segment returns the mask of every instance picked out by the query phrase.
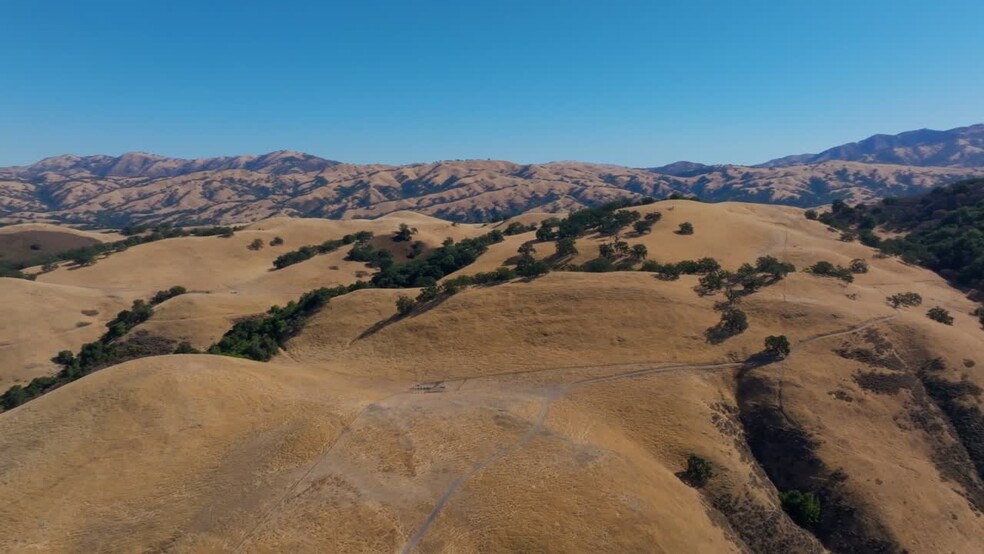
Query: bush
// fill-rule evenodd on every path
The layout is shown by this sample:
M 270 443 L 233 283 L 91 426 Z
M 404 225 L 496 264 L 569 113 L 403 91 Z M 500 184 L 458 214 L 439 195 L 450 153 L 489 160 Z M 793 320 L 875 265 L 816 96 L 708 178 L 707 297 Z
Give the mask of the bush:
M 792 490 L 785 492 L 780 492 L 780 498 L 784 511 L 799 525 L 803 527 L 810 527 L 819 522 L 821 511 L 821 505 L 819 500 L 813 493 L 809 492 L 803 493 L 797 490 Z
M 765 354 L 771 357 L 779 359 L 787 357 L 791 351 L 790 343 L 785 335 L 774 336 L 770 335 L 764 339 L 764 350 Z
M 281 237 L 277 236 L 268 243 L 272 247 L 279 246 L 284 244 L 284 239 Z
M 399 315 L 404 316 L 408 314 L 412 311 L 415 306 L 416 302 L 412 298 L 402 295 L 397 298 L 396 303 L 397 311 Z
M 868 273 L 869 269 L 868 263 L 863 259 L 858 258 L 852 260 L 849 265 L 849 269 L 852 273 L 857 274 L 863 274 Z
M 891 304 L 893 308 L 906 307 L 912 307 L 921 305 L 922 301 L 922 297 L 918 293 L 912 292 L 906 292 L 893 295 L 886 298 L 887 301 Z
M 636 244 L 631 247 L 630 254 L 631 259 L 637 261 L 641 261 L 645 259 L 648 255 L 648 251 L 645 245 L 640 244 Z
M 687 462 L 687 468 L 685 472 L 686 479 L 698 486 L 704 485 L 714 475 L 713 466 L 709 461 L 696 455 L 689 455 Z
M 180 342 L 174 351 L 174 354 L 197 354 L 202 353 L 196 349 L 188 341 Z
M 806 219 L 811 220 L 815 220 L 818 218 L 818 214 L 816 210 L 812 209 L 809 209 L 804 212 Z
M 648 222 L 655 224 L 656 222 L 660 221 L 662 217 L 662 213 L 658 212 L 652 212 L 645 215 L 643 219 Z
M 637 221 L 633 224 L 633 228 L 637 235 L 642 235 L 646 234 L 650 232 L 653 225 L 652 221 L 647 220 L 643 220 Z
M 676 234 L 681 235 L 690 235 L 694 234 L 694 229 L 693 225 L 689 222 L 684 222 L 679 225 L 679 228 Z
M 948 311 L 943 308 L 936 306 L 927 311 L 927 317 L 935 321 L 948 325 L 952 325 L 954 320 Z
M 978 307 L 973 311 L 971 315 L 973 315 L 977 317 L 980 324 L 984 329 L 984 307 Z
M 263 248 L 264 244 L 262 239 L 257 238 L 250 243 L 247 248 L 253 251 L 257 251 Z

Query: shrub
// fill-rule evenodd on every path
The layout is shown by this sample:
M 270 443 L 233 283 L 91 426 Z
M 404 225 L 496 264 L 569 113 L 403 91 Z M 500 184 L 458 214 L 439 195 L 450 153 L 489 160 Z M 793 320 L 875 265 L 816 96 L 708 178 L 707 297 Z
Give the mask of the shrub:
M 904 292 L 887 297 L 886 300 L 891 304 L 893 308 L 919 306 L 922 302 L 922 297 L 918 293 L 912 292 Z
M 679 228 L 676 234 L 681 235 L 691 235 L 694 233 L 694 229 L 693 225 L 689 222 L 684 222 L 679 225 Z
M 809 527 L 819 522 L 821 510 L 821 505 L 819 500 L 813 493 L 809 492 L 803 493 L 797 490 L 791 490 L 784 492 L 780 492 L 780 498 L 784 511 L 799 525 L 803 527 Z
M 272 239 L 269 243 L 271 247 L 283 245 L 285 240 L 281 237 L 277 236 Z
M 811 220 L 815 220 L 818 218 L 818 214 L 816 210 L 812 209 L 809 209 L 804 212 L 806 219 Z
M 868 273 L 869 269 L 868 263 L 864 259 L 858 258 L 852 260 L 849 265 L 849 269 L 852 273 L 857 274 L 863 274 Z
M 412 311 L 415 306 L 416 302 L 411 298 L 405 295 L 400 295 L 396 301 L 396 305 L 397 311 L 399 315 L 404 316 L 408 314 Z
M 650 232 L 653 225 L 652 221 L 647 220 L 643 220 L 637 221 L 633 224 L 633 228 L 637 235 L 642 235 L 646 234 Z
M 978 307 L 973 311 L 971 315 L 973 315 L 977 317 L 980 324 L 984 329 L 984 307 Z
M 935 321 L 948 325 L 952 325 L 954 320 L 948 311 L 941 307 L 936 306 L 927 311 L 927 317 Z
M 687 462 L 687 468 L 685 472 L 686 479 L 698 486 L 704 485 L 714 475 L 713 466 L 709 461 L 696 455 L 689 455 Z
M 661 220 L 662 216 L 661 212 L 656 211 L 656 212 L 647 213 L 643 219 L 648 222 L 653 223 L 653 224 Z
M 630 252 L 630 256 L 633 260 L 640 261 L 645 259 L 648 255 L 648 251 L 645 245 L 640 244 L 632 245 Z
M 180 342 L 174 351 L 174 354 L 197 354 L 201 351 L 195 349 L 188 341 Z
M 785 335 L 774 336 L 773 334 L 764 339 L 764 350 L 765 354 L 771 357 L 781 359 L 787 357 L 791 351 L 790 343 Z
M 262 239 L 257 238 L 252 241 L 247 247 L 248 249 L 253 251 L 257 251 L 263 248 L 264 244 Z

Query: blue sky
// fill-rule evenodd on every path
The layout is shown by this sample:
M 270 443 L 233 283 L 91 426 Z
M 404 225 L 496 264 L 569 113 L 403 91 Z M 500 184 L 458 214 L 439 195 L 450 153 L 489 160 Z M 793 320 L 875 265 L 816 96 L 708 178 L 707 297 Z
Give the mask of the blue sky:
M 980 0 L 675 1 L 416 1 L 363 0 L 313 2 L 49 1 L 4 0 L 0 5 L 0 165 L 29 163 L 48 155 L 147 151 L 186 158 L 294 149 L 341 161 L 400 163 L 462 158 L 492 158 L 528 162 L 572 159 L 649 167 L 683 159 L 712 163 L 755 163 L 787 154 L 817 151 L 879 132 L 893 133 L 918 128 L 950 128 L 984 121 L 984 60 L 979 37 L 984 5 Z

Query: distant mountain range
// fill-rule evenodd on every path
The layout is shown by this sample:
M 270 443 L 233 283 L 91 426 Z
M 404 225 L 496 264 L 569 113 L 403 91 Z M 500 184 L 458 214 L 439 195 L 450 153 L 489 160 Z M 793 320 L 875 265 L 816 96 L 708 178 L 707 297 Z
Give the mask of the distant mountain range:
M 822 205 L 840 197 L 851 202 L 911 194 L 968 177 L 984 176 L 984 124 L 943 131 L 922 130 L 893 135 L 879 135 L 814 154 L 787 156 L 755 166 L 715 165 L 681 162 L 651 169 L 573 162 L 522 165 L 504 161 L 450 161 L 402 166 L 345 164 L 298 152 L 282 151 L 261 155 L 186 160 L 134 152 L 118 156 L 55 156 L 28 166 L 0 168 L 0 221 L 47 220 L 103 226 L 118 226 L 142 222 L 205 223 L 232 223 L 279 215 L 340 218 L 374 217 L 401 210 L 412 210 L 454 220 L 477 221 L 529 211 L 565 211 L 617 198 L 641 196 L 696 195 L 708 201 L 736 200 L 804 206 Z

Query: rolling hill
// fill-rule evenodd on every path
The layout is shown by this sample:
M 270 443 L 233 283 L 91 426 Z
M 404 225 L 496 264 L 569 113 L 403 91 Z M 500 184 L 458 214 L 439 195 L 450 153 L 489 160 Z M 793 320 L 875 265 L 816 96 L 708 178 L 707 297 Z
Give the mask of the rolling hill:
M 442 283 L 522 263 L 517 250 L 532 240 L 532 256 L 559 269 L 545 275 L 485 285 L 457 285 L 398 314 L 397 299 L 420 288 L 362 288 L 334 298 L 313 312 L 266 363 L 221 355 L 179 354 L 146 357 L 103 368 L 0 414 L 0 551 L 346 552 L 975 552 L 984 533 L 984 438 L 981 434 L 984 343 L 974 304 L 937 274 L 848 241 L 794 207 L 673 200 L 626 208 L 654 222 L 650 232 L 618 231 L 619 239 L 646 249 L 650 264 L 622 259 L 620 272 L 573 271 L 595 260 L 610 236 L 568 225 L 578 253 L 554 256 L 555 240 L 537 240 L 538 230 L 515 225 L 546 222 L 552 215 L 533 212 L 499 224 L 460 224 L 402 211 L 373 220 L 271 219 L 256 222 L 228 237 L 178 237 L 135 246 L 77 269 L 62 266 L 31 281 L 0 279 L 22 327 L 35 333 L 2 335 L 14 350 L 77 348 L 91 338 L 63 333 L 77 312 L 99 309 L 93 321 L 107 320 L 114 307 L 176 284 L 188 291 L 165 301 L 132 330 L 204 349 L 237 322 L 280 314 L 266 310 L 313 288 L 369 280 L 378 269 L 346 258 L 359 242 L 274 270 L 272 260 L 291 250 L 365 230 L 376 233 L 368 245 L 391 252 L 395 263 L 442 269 Z M 667 273 L 666 266 L 707 256 L 743 276 L 768 255 L 798 270 L 727 292 L 704 288 L 705 275 Z M 2 362 L 8 383 L 57 369 L 9 355 Z M 449 247 L 503 231 L 472 263 L 457 263 Z M 747 329 L 717 341 L 707 333 L 735 306 L 747 317 Z M 848 281 L 805 270 L 823 260 L 846 268 L 858 260 L 866 265 Z M 771 334 L 788 337 L 788 356 L 763 355 L 763 343 Z M 893 308 L 887 296 L 917 292 L 921 306 Z M 945 308 L 954 319 L 949 325 L 926 317 L 929 307 Z M 411 241 L 392 240 L 401 222 L 416 231 Z M 710 463 L 710 474 L 695 474 L 693 458 Z M 801 492 L 820 504 L 812 513 Z M 679 233 L 682 223 L 692 223 L 694 234 Z M 57 299 L 42 311 L 39 298 Z
M 620 198 L 698 196 L 707 201 L 747 201 L 809 207 L 844 199 L 852 203 L 885 197 L 913 194 L 965 178 L 984 176 L 980 125 L 949 131 L 917 131 L 891 137 L 881 135 L 813 156 L 796 156 L 753 167 L 680 162 L 659 168 L 644 169 L 577 162 L 518 164 L 505 161 L 449 161 L 401 166 L 344 164 L 297 152 L 282 151 L 264 155 L 185 160 L 135 152 L 118 156 L 56 156 L 28 166 L 0 168 L 0 222 L 52 221 L 108 228 L 142 223 L 223 224 L 250 222 L 278 215 L 351 219 L 376 217 L 404 209 L 460 222 L 477 222 L 528 212 L 564 212 Z

